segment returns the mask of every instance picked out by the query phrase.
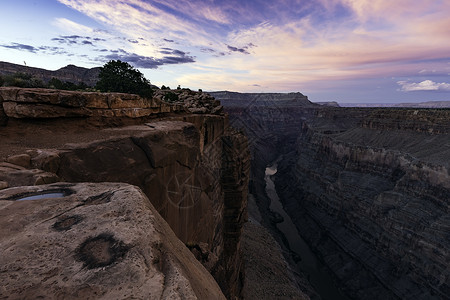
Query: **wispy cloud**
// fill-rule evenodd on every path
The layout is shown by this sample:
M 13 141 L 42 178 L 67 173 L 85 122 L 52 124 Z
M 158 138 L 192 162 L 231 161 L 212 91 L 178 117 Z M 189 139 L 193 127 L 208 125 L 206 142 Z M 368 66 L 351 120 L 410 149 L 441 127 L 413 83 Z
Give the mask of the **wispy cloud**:
M 58 42 L 62 44 L 73 45 L 87 45 L 94 46 L 95 41 L 96 42 L 106 42 L 107 40 L 103 38 L 92 37 L 88 36 L 71 35 L 69 36 L 60 36 L 56 38 L 53 38 L 50 40 Z
M 44 46 L 40 46 L 36 47 L 31 45 L 16 43 L 13 43 L 5 45 L 0 45 L 0 47 L 12 49 L 22 51 L 34 53 L 43 53 L 51 55 L 56 55 L 67 54 L 68 52 L 64 50 L 64 49 L 60 47 Z
M 161 51 L 166 54 L 170 54 L 160 58 L 139 55 L 135 53 L 130 53 L 122 49 L 110 51 L 113 53 L 103 56 L 99 57 L 98 60 L 105 62 L 111 60 L 120 60 L 128 62 L 139 68 L 155 69 L 163 65 L 178 64 L 190 63 L 195 62 L 195 58 L 182 51 L 176 50 L 170 50 L 172 51 L 165 50 Z
M 34 53 L 35 53 L 40 50 L 39 49 L 33 46 L 24 44 L 16 43 L 12 43 L 8 45 L 6 44 L 0 45 L 0 47 L 12 49 L 18 50 L 22 50 Z
M 80 24 L 65 18 L 56 18 L 53 23 L 54 25 L 67 32 L 82 34 L 91 33 L 95 31 L 91 27 Z
M 418 91 L 450 91 L 450 83 L 444 83 L 446 82 L 439 83 L 429 80 L 425 80 L 423 81 L 418 83 L 403 81 L 398 81 L 397 84 L 401 86 L 401 91 L 405 92 Z

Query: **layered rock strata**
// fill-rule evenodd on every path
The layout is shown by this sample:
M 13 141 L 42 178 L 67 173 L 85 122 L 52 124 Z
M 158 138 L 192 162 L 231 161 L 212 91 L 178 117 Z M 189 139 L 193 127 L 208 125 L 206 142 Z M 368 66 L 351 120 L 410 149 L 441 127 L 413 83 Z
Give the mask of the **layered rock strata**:
M 230 114 L 230 121 L 244 129 L 249 137 L 252 154 L 252 178 L 249 191 L 255 196 L 261 213 L 270 221 L 269 200 L 264 196 L 264 168 L 282 154 L 278 167 L 276 186 L 285 208 L 295 222 L 298 230 L 316 253 L 329 268 L 341 287 L 354 299 L 446 299 L 449 292 L 448 252 L 449 218 L 449 165 L 450 151 L 448 147 L 450 127 L 450 111 L 443 109 L 384 109 L 315 107 L 308 105 L 296 107 L 285 107 L 282 102 L 271 101 L 271 105 L 257 105 L 255 99 L 225 92 L 216 94 Z M 283 246 L 283 241 L 270 223 L 262 220 Z
M 334 116 L 329 122 L 345 112 L 318 112 L 316 119 L 303 127 L 303 133 L 298 140 L 295 151 L 285 157 L 279 165 L 276 183 L 278 192 L 282 197 L 285 208 L 295 222 L 300 233 L 318 253 L 346 288 L 348 293 L 357 299 L 443 299 L 448 297 L 450 285 L 448 242 L 450 227 L 449 211 L 450 188 L 449 163 L 450 151 L 446 144 L 450 133 L 449 111 L 382 109 L 368 109 L 357 126 L 341 127 L 339 131 L 326 130 L 327 116 Z M 337 128 L 332 123 L 330 128 Z
M 125 115 L 133 125 L 110 128 L 94 128 L 78 122 L 71 123 L 69 119 L 40 119 L 39 109 L 22 120 L 21 116 L 10 113 L 4 136 L 4 148 L 15 154 L 9 155 L 1 166 L 0 181 L 3 187 L 13 187 L 27 185 L 36 185 L 61 181 L 70 182 L 122 182 L 132 184 L 140 188 L 150 200 L 157 211 L 166 221 L 179 239 L 187 245 L 217 281 L 228 298 L 239 297 L 244 276 L 240 248 L 242 226 L 246 219 L 246 201 L 249 170 L 249 154 L 245 136 L 229 129 L 227 118 L 217 110 L 215 115 L 201 113 L 189 114 L 189 107 L 181 104 L 165 104 L 157 99 L 143 99 L 134 95 L 87 93 L 69 93 L 70 99 L 79 99 L 83 109 L 102 110 L 114 110 L 112 103 L 127 107 L 135 105 L 137 110 L 145 109 L 146 104 L 158 103 L 170 109 L 180 107 L 180 111 L 160 121 L 144 122 L 153 113 L 146 111 L 144 118 Z M 14 92 L 17 101 L 18 95 L 27 94 L 28 104 L 37 101 L 59 108 L 71 110 L 74 106 L 66 107 L 71 101 L 63 101 L 65 93 L 26 89 Z M 207 113 L 221 105 L 209 96 L 191 95 L 190 104 L 208 101 Z M 21 127 L 38 132 L 45 129 L 53 135 L 40 139 L 24 139 Z M 6 95 L 14 89 L 4 89 L 0 91 L 3 100 L 14 98 Z M 124 116 L 102 115 L 113 120 Z M 108 104 L 108 108 L 100 108 Z M 160 116 L 161 111 L 155 113 Z
M 0 192 L 0 247 L 2 254 L 0 258 L 0 297 L 10 299 L 128 299 L 225 299 L 216 282 L 172 231 L 168 225 L 160 216 L 149 200 L 137 187 L 120 183 L 82 183 L 76 184 L 59 183 L 51 185 L 27 186 L 7 189 Z

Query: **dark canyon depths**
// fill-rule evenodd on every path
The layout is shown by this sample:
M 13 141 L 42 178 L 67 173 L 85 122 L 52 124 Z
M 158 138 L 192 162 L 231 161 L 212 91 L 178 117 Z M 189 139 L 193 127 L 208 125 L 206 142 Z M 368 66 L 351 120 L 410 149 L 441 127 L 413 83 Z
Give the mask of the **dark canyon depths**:
M 339 108 L 314 105 L 301 93 L 279 94 L 243 94 L 223 92 L 214 94 L 228 108 L 229 118 L 223 113 L 220 104 L 205 93 L 175 89 L 180 101 L 171 104 L 163 101 L 165 91 L 157 91 L 153 99 L 143 99 L 135 95 L 68 92 L 55 90 L 2 88 L 0 92 L 0 214 L 1 218 L 0 297 L 7 296 L 12 299 L 35 298 L 86 298 L 123 299 L 131 297 L 157 299 L 176 298 L 201 299 L 234 298 L 257 299 L 288 299 L 327 298 L 319 286 L 295 268 L 296 263 L 308 263 L 309 258 L 287 247 L 286 237 L 276 228 L 281 216 L 271 210 L 272 201 L 266 191 L 265 169 L 277 161 L 277 173 L 271 177 L 283 206 L 302 237 L 344 294 L 357 299 L 423 299 L 444 298 L 448 295 L 449 191 L 449 110 Z M 230 126 L 245 129 L 246 137 Z M 247 206 L 247 185 L 250 192 Z
M 450 209 L 450 177 L 449 173 L 450 151 L 450 109 L 360 108 L 323 107 L 312 103 L 300 93 L 282 94 L 243 94 L 227 92 L 210 93 L 219 100 L 230 115 L 230 123 L 246 132 L 249 139 L 252 156 L 250 192 L 255 198 L 262 217 L 261 221 L 281 244 L 286 245 L 286 239 L 276 227 L 279 217 L 270 210 L 270 200 L 265 191 L 265 169 L 279 157 L 277 172 L 274 176 L 275 186 L 285 210 L 295 224 L 300 235 L 328 269 L 343 292 L 353 299 L 448 299 L 450 292 Z M 285 247 L 286 258 L 293 266 L 295 257 Z

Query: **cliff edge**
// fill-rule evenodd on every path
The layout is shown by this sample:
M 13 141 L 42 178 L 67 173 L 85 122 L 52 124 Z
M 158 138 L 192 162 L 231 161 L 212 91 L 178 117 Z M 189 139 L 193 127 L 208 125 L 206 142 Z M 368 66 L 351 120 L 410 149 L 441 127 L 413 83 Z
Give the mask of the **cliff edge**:
M 93 183 L 118 182 L 130 184 L 139 189 L 146 196 L 139 200 L 143 203 L 149 200 L 157 215 L 161 216 L 180 241 L 214 278 L 225 295 L 232 299 L 239 297 L 242 289 L 243 263 L 240 252 L 241 231 L 246 218 L 247 190 L 249 171 L 249 156 L 246 137 L 228 127 L 228 117 L 221 112 L 220 103 L 208 95 L 184 90 L 178 91 L 179 101 L 175 103 L 164 102 L 158 92 L 153 99 L 145 99 L 135 95 L 112 93 L 85 93 L 35 89 L 0 88 L 0 99 L 3 109 L 3 123 L 8 124 L 0 129 L 3 146 L 0 152 L 0 178 L 1 196 L 21 189 L 25 191 L 31 186 L 64 182 L 72 184 L 83 182 Z M 202 275 L 196 271 L 191 274 L 175 268 L 192 288 L 197 298 L 204 299 L 204 295 L 198 292 L 195 287 L 209 289 L 209 279 L 202 280 Z M 109 222 L 118 222 L 125 217 L 120 214 L 112 214 Z M 115 204 L 107 202 L 111 211 L 116 211 Z M 22 205 L 34 205 L 32 201 L 24 201 Z M 62 247 L 72 247 L 61 240 Z M 182 297 L 191 298 L 187 291 Z M 125 246 L 135 243 L 123 241 Z M 22 251 L 20 247 L 13 251 Z

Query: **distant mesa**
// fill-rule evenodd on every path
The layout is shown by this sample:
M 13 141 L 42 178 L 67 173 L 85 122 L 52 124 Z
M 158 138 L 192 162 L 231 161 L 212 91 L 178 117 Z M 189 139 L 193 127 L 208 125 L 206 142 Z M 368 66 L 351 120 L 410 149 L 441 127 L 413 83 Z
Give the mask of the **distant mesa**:
M 394 107 L 417 108 L 450 108 L 450 100 L 448 101 L 430 101 L 415 103 L 341 103 L 339 104 L 343 107 Z
M 316 107 L 318 105 L 308 100 L 308 97 L 299 92 L 283 93 L 242 93 L 226 91 L 220 91 L 216 92 L 207 92 L 212 96 L 217 99 L 226 107 L 230 106 L 235 107 L 243 107 L 241 106 L 250 107 L 280 106 L 287 107 Z
M 325 102 L 314 102 L 312 103 L 318 104 L 324 106 L 335 107 L 339 107 L 341 106 L 337 103 L 339 102 L 333 101 L 327 101 Z
M 73 65 L 69 65 L 54 71 L 52 71 L 40 68 L 31 67 L 5 62 L 0 62 L 0 75 L 11 75 L 19 72 L 24 73 L 30 74 L 39 79 L 47 83 L 49 81 L 53 78 L 57 78 L 63 82 L 69 82 L 77 84 L 84 83 L 90 86 L 95 86 L 98 79 L 98 75 L 100 71 L 100 67 L 92 68 L 91 69 L 87 68 L 80 67 Z

